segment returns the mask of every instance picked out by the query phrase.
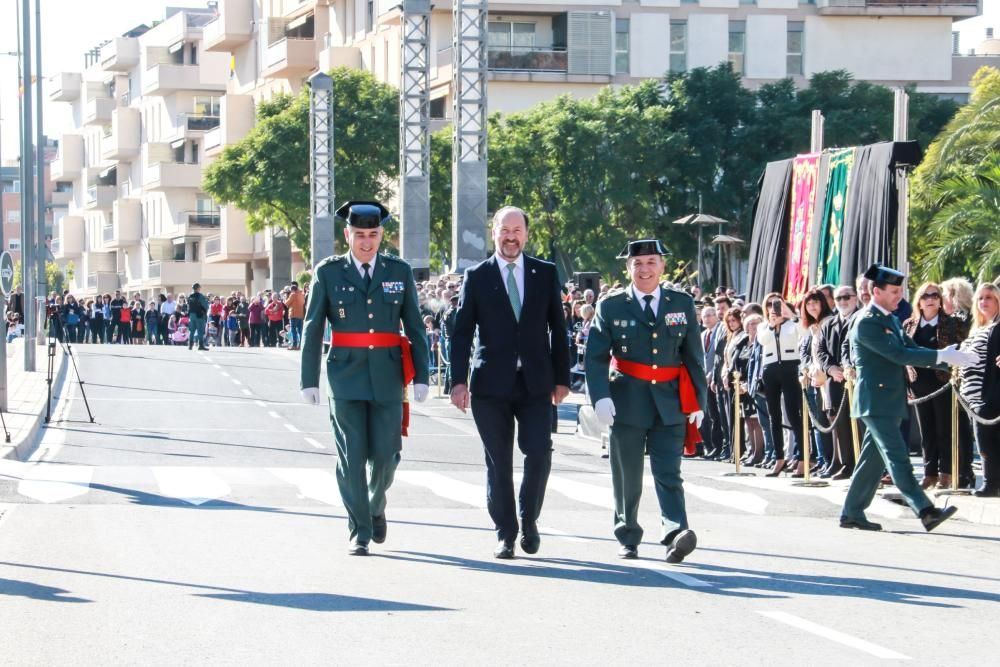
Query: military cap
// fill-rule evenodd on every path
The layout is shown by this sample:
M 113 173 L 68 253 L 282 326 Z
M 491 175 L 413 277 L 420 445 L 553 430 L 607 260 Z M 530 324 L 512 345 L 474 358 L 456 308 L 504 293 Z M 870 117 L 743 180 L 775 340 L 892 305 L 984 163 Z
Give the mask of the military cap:
M 882 286 L 887 285 L 902 286 L 905 278 L 904 274 L 894 269 L 877 264 L 873 264 L 863 274 L 864 278 L 871 280 L 875 285 Z
M 616 258 L 621 259 L 644 255 L 665 255 L 669 253 L 657 239 L 644 239 L 629 242 L 627 245 Z
M 387 208 L 378 202 L 370 201 L 348 201 L 336 210 L 335 214 L 342 219 L 349 225 L 356 228 L 369 229 L 376 228 L 384 224 L 391 216 Z

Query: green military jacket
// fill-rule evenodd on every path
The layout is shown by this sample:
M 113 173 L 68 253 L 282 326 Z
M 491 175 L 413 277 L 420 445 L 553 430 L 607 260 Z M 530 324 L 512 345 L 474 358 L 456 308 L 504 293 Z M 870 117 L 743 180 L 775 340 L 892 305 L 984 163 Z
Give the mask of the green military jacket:
M 427 384 L 429 375 L 428 343 L 418 305 L 417 291 L 411 267 L 401 259 L 380 254 L 375 257 L 370 288 L 366 292 L 363 278 L 348 254 L 326 258 L 316 266 L 311 284 L 303 330 L 301 361 L 301 388 L 318 387 L 326 329 L 328 322 L 334 333 L 400 333 L 400 323 L 411 344 L 417 384 Z M 368 349 L 333 346 L 326 357 L 328 396 L 344 400 L 403 401 L 401 350 L 397 347 Z
M 610 370 L 611 357 L 662 367 L 685 365 L 690 373 L 701 409 L 707 410 L 707 384 L 704 368 L 704 353 L 700 344 L 700 331 L 693 299 L 684 292 L 661 288 L 655 325 L 649 324 L 643 309 L 643 304 L 635 299 L 631 287 L 625 290 L 611 293 L 597 304 L 596 314 L 588 335 L 585 352 L 585 367 L 588 392 L 592 403 L 607 397 L 612 398 L 616 411 L 615 422 L 643 428 L 653 427 L 657 413 L 666 425 L 684 424 L 686 418 L 680 411 L 677 381 L 652 383 Z
M 911 366 L 947 370 L 947 364 L 937 364 L 937 350 L 920 346 L 904 333 L 896 317 L 881 311 L 871 303 L 856 314 L 848 338 L 852 357 L 857 374 L 857 383 L 851 408 L 853 417 L 888 417 L 904 419 L 908 418 L 905 366 Z

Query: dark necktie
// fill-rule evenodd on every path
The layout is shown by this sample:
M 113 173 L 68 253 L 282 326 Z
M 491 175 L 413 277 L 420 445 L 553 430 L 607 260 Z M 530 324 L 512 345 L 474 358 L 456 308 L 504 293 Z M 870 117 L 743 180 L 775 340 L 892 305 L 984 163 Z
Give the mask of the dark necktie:
M 644 313 L 645 313 L 650 324 L 655 324 L 656 317 L 651 306 L 651 303 L 653 299 L 653 295 L 644 295 L 643 299 L 645 302 Z
M 363 263 L 362 267 L 364 275 L 364 279 L 366 292 L 369 290 L 372 280 L 370 272 L 370 265 L 367 263 Z

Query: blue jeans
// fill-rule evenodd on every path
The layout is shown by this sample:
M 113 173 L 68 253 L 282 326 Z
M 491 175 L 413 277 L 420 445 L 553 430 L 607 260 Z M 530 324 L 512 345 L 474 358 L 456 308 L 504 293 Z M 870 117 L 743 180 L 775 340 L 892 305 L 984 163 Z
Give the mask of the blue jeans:
M 770 459 L 774 458 L 774 444 L 771 429 L 771 423 L 770 416 L 768 412 L 766 397 L 760 393 L 755 393 L 752 398 L 760 425 L 763 432 L 764 444 L 764 455 L 765 459 Z
M 299 347 L 301 342 L 303 319 L 299 318 L 289 318 L 290 329 L 291 347 Z

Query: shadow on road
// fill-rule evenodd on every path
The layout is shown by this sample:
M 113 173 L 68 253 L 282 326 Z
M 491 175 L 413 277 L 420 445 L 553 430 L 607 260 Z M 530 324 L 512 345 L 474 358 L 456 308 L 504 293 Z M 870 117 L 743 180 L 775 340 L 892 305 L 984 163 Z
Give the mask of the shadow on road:
M 55 602 L 86 603 L 93 602 L 90 600 L 69 596 L 67 590 L 23 581 L 0 578 L 0 595 L 4 595 L 29 598 L 35 600 Z
M 143 439 L 161 440 L 173 443 L 188 443 L 202 445 L 208 445 L 277 451 L 285 453 L 304 454 L 323 456 L 334 456 L 334 452 L 326 452 L 303 449 L 291 449 L 214 441 L 179 438 L 164 434 L 150 433 L 141 433 L 133 430 L 121 431 L 107 431 L 91 429 L 67 428 L 63 431 L 71 432 Z M 87 448 L 87 445 L 75 445 L 79 447 Z

